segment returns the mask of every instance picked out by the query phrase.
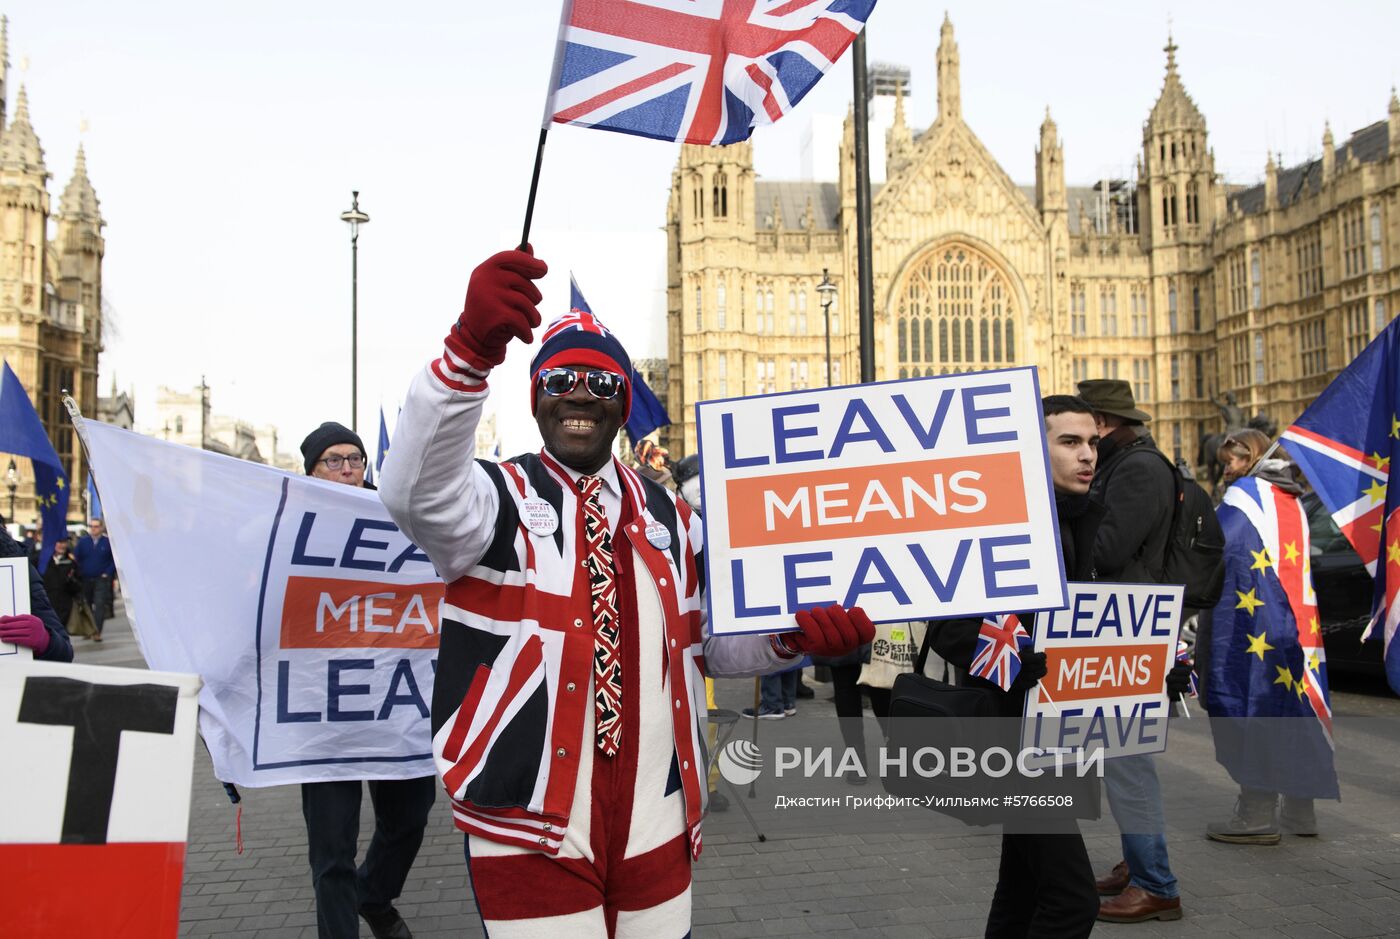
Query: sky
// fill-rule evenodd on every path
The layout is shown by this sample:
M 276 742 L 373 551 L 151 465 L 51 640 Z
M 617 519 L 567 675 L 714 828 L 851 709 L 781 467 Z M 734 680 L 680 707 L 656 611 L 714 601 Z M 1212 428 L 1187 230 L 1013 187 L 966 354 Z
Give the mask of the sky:
M 207 379 L 215 412 L 278 427 L 287 453 L 323 419 L 350 423 L 351 265 L 348 226 L 339 220 L 355 188 L 370 219 L 359 240 L 359 430 L 372 442 L 381 405 L 391 425 L 411 377 L 441 350 L 475 264 L 519 238 L 559 15 L 558 2 L 223 2 L 11 0 L 0 7 L 9 18 L 9 109 L 21 82 L 28 87 L 31 117 L 45 151 L 55 211 L 81 138 L 107 227 L 103 293 L 111 315 L 99 383 L 135 391 L 137 424 L 152 420 L 157 385 L 186 390 Z M 1181 77 L 1206 118 L 1218 169 L 1229 182 L 1259 182 L 1269 151 L 1291 164 L 1318 156 L 1325 120 L 1338 138 L 1385 117 L 1390 90 L 1400 77 L 1400 4 L 1389 2 L 1159 2 L 958 0 L 946 4 L 960 48 L 963 117 L 1017 183 L 1032 183 L 1038 128 L 1048 105 L 1060 129 L 1069 185 L 1129 174 L 1141 144 L 1141 127 L 1162 85 L 1168 27 L 1174 34 Z M 552 272 L 542 283 L 545 320 L 565 311 L 571 269 L 594 310 L 638 357 L 665 354 L 665 208 L 678 145 L 558 125 L 549 136 L 531 241 Z M 919 0 L 880 0 L 868 27 L 868 58 L 911 67 L 910 123 L 923 128 L 935 117 L 935 52 L 945 7 Z M 756 172 L 769 179 L 798 178 L 801 134 L 816 115 L 845 115 L 851 88 L 849 53 L 786 118 L 754 134 Z M 531 349 L 515 346 L 491 383 L 506 454 L 535 448 L 524 379 Z

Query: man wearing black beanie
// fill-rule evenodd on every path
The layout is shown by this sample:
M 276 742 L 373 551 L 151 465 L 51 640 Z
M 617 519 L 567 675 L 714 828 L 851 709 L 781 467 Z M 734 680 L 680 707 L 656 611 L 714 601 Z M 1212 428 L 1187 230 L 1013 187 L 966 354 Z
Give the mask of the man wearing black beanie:
M 360 779 L 302 783 L 302 799 L 317 911 L 318 933 L 321 939 L 353 939 L 358 936 L 357 914 L 367 922 L 376 939 L 411 939 L 412 933 L 392 903 L 401 892 L 421 844 L 436 790 L 435 775 L 408 779 L 370 781 L 368 785 L 375 815 L 375 831 L 363 863 L 356 868 L 362 785 Z M 301 445 L 306 475 L 357 487 L 365 487 L 366 452 L 359 436 L 337 422 L 326 422 L 308 435 Z

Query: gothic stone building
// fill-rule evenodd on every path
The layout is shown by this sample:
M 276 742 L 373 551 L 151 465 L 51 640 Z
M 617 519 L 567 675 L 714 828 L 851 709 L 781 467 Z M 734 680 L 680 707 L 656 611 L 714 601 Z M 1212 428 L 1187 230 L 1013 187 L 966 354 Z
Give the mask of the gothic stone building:
M 0 357 L 9 363 L 34 403 L 75 492 L 70 504 L 70 518 L 79 518 L 86 466 L 72 426 L 61 404 L 61 392 L 67 388 L 86 414 L 96 414 L 98 355 L 101 350 L 101 270 L 104 246 L 99 202 L 88 178 L 84 151 L 79 147 L 74 172 L 61 197 L 56 214 L 50 212 L 49 178 L 42 148 L 30 120 L 27 92 L 19 87 L 12 118 L 7 112 L 8 90 L 7 25 L 0 19 Z M 30 460 L 16 459 L 19 482 L 15 507 L 15 519 L 25 524 L 37 516 Z M 51 222 L 56 237 L 50 241 Z
M 1201 436 L 1222 427 L 1213 398 L 1232 391 L 1245 411 L 1291 421 L 1393 315 L 1400 290 L 1400 105 L 1392 90 L 1388 119 L 1359 131 L 1338 148 L 1328 130 L 1320 160 L 1282 170 L 1270 159 L 1263 186 L 1231 186 L 1216 176 L 1204 117 L 1183 86 L 1169 40 L 1164 85 L 1143 126 L 1136 181 L 1114 181 L 1080 189 L 1066 187 L 1063 144 L 1048 113 L 1040 129 L 1034 186 L 1013 183 L 965 122 L 960 107 L 958 48 L 946 18 L 937 52 L 938 119 L 920 134 L 906 126 L 899 91 L 886 141 L 886 180 L 872 199 L 876 379 L 923 376 L 1011 365 L 1036 365 L 1044 392 L 1071 392 L 1077 380 L 1112 376 L 1130 381 L 1164 451 L 1195 460 Z M 838 289 L 830 313 L 831 383 L 858 381 L 858 348 L 853 120 L 847 116 L 838 183 L 768 181 L 754 177 L 751 143 L 723 147 L 683 146 L 673 175 L 667 216 L 670 436 L 667 443 L 677 455 L 695 450 L 694 401 L 821 386 L 825 381 L 826 335 L 816 286 L 826 270 Z

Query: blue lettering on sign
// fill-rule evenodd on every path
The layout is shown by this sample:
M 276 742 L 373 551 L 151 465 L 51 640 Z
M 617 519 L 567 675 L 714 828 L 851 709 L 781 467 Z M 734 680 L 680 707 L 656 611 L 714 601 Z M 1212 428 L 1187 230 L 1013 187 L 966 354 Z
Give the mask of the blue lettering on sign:
M 390 542 L 364 539 L 364 535 L 367 530 L 387 531 L 398 531 L 392 522 L 378 520 L 357 518 L 352 525 L 340 561 L 340 566 L 344 568 L 384 572 L 386 565 L 384 561 L 357 557 L 357 552 L 362 548 L 378 551 L 386 549 Z
M 341 697 L 368 695 L 372 687 L 366 684 L 342 685 L 340 672 L 354 670 L 373 670 L 375 662 L 371 659 L 336 659 L 327 662 L 327 720 L 331 722 L 345 722 L 374 720 L 375 714 L 374 710 L 341 710 Z
M 968 444 L 974 444 L 1016 441 L 1017 435 L 1014 430 L 991 432 L 985 432 L 979 428 L 979 422 L 985 419 L 1003 418 L 1011 416 L 1009 407 L 998 407 L 978 408 L 977 398 L 986 395 L 1010 393 L 1011 388 L 1008 383 L 981 387 L 962 388 L 964 419 Z
M 419 690 L 409 659 L 399 659 L 377 719 L 384 720 L 389 717 L 394 707 L 402 705 L 414 705 L 422 718 L 428 718 L 431 713 Z M 406 692 L 398 692 L 400 683 L 406 684 Z
M 852 399 L 849 403 L 835 435 L 830 455 L 833 459 L 841 456 L 846 446 L 852 443 L 872 441 L 878 444 L 883 452 L 888 453 L 893 452 L 895 448 L 865 403 L 859 399 Z M 854 431 L 856 418 L 860 419 L 865 429 L 861 431 Z
M 309 555 L 306 550 L 310 534 L 317 514 L 309 511 L 304 513 L 294 545 L 291 561 L 292 565 L 319 566 L 334 566 L 335 558 Z
M 289 702 L 290 664 L 287 660 L 278 661 L 277 692 L 277 723 L 321 722 L 321 714 L 317 711 L 306 711 L 294 712 L 290 710 Z
M 389 573 L 398 573 L 407 562 L 420 562 L 431 566 L 431 560 L 419 550 L 417 546 L 410 542 L 394 561 L 390 563 L 387 569 Z
M 797 595 L 799 590 L 809 587 L 830 586 L 831 580 L 830 576 L 798 577 L 797 572 L 797 565 L 833 560 L 833 552 L 817 552 L 792 555 L 785 555 L 783 559 L 786 590 L 787 613 L 795 613 L 802 610 L 833 605 L 835 601 L 831 599 L 801 602 Z
M 1034 594 L 1035 590 L 1034 584 L 1003 584 L 999 582 L 999 575 L 1009 571 L 1028 570 L 1031 566 L 1028 558 L 996 559 L 995 552 L 998 548 L 1019 545 L 1031 545 L 1031 539 L 1028 534 L 980 539 L 980 546 L 985 592 L 986 597 L 1010 597 Z
M 772 421 L 777 463 L 787 463 L 808 460 L 820 459 L 824 456 L 822 450 L 788 451 L 788 443 L 791 438 L 817 436 L 819 430 L 814 426 L 790 428 L 786 425 L 788 417 L 803 414 L 816 413 L 821 409 L 817 403 L 779 408 L 772 410 Z
M 943 602 L 949 602 L 955 593 L 958 582 L 970 551 L 972 539 L 961 539 L 958 544 L 946 578 L 941 578 L 928 557 L 922 545 L 910 542 L 908 549 L 938 599 Z
M 868 593 L 891 593 L 898 603 L 906 605 L 910 602 L 908 594 L 899 583 L 893 571 L 878 549 L 874 547 L 868 547 L 862 552 L 849 590 L 843 604 L 848 609 L 856 605 L 860 597 Z M 871 570 L 877 570 L 880 575 L 880 580 L 866 580 Z
M 768 606 L 748 607 L 745 596 L 746 592 L 743 567 L 741 559 L 736 558 L 731 560 L 731 571 L 734 584 L 734 615 L 739 618 L 748 618 L 760 616 L 775 615 L 780 613 L 780 607 L 776 605 Z
M 770 462 L 766 455 L 759 455 L 747 457 L 741 457 L 737 456 L 734 437 L 733 414 L 727 412 L 722 414 L 720 418 L 724 460 L 725 468 L 739 468 L 762 465 L 766 465 Z
M 926 428 L 921 419 L 914 412 L 904 393 L 891 396 L 893 401 L 921 446 L 926 450 L 931 450 L 936 446 L 948 413 L 953 394 L 953 389 L 945 389 L 940 392 L 931 423 Z

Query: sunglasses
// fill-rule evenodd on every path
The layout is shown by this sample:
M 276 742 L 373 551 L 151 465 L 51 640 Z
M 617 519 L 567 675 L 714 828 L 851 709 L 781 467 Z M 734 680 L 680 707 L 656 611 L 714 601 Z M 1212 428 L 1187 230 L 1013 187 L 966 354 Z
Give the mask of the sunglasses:
M 569 395 L 577 386 L 580 378 L 584 379 L 586 389 L 593 397 L 603 400 L 610 400 L 616 398 L 626 386 L 626 381 L 621 375 L 605 370 L 589 370 L 585 371 L 561 367 L 541 370 L 537 376 L 545 393 L 551 396 L 558 397 Z

